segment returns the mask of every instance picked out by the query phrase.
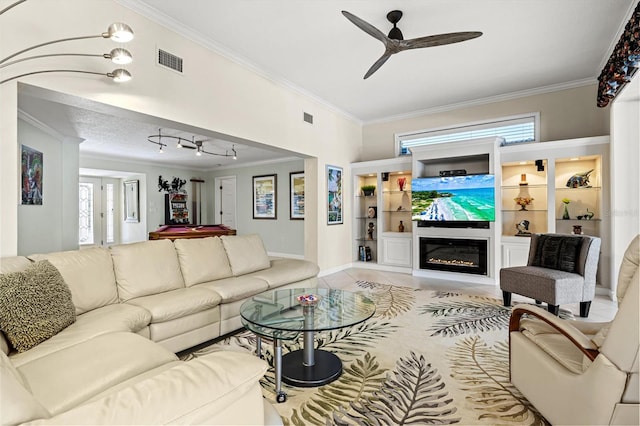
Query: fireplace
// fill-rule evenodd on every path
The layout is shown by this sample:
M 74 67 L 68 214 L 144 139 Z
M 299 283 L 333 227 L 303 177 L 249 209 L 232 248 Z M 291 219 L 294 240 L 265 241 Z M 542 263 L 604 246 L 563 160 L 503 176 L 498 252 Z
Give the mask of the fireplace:
M 488 266 L 487 259 L 487 240 L 481 240 L 450 238 L 432 238 L 420 237 L 419 251 L 420 265 L 421 269 L 435 270 L 483 275 L 487 275 Z

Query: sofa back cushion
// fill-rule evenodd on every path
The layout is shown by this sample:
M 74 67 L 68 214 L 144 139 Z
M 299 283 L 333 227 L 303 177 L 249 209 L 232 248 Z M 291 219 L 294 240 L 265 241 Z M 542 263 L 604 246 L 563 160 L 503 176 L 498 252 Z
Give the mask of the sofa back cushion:
M 0 275 L 0 327 L 13 347 L 20 352 L 24 352 L 55 335 L 75 321 L 75 310 L 69 289 L 58 270 L 48 261 L 44 260 L 35 263 L 22 272 L 16 272 Z
M 204 238 L 178 239 L 173 243 L 177 252 L 184 281 L 187 287 L 197 284 L 216 280 L 233 276 L 232 275 L 231 267 L 223 244 L 219 237 L 208 237 Z
M 4 353 L 0 353 L 0 395 L 3 395 L 0 399 L 0 424 L 4 425 L 15 424 L 21 424 L 30 421 L 50 417 L 49 413 L 36 399 L 31 393 L 23 378 Z
M 177 254 L 173 243 L 169 240 L 155 240 L 137 243 L 118 245 L 110 247 L 114 268 L 119 297 L 122 302 L 133 298 L 155 294 L 185 287 L 181 272 Z
M 28 256 L 33 260 L 47 260 L 59 270 L 71 292 L 77 315 L 90 311 L 97 308 L 118 302 L 116 283 L 111 255 L 107 249 L 95 247 L 86 249 Z
M 240 236 L 220 236 L 222 241 L 234 276 L 237 276 L 268 268 L 270 267 L 270 262 L 261 238 L 258 234 L 251 234 Z
M 14 256 L 12 257 L 5 257 L 0 259 L 0 273 L 6 273 L 22 271 L 33 263 L 26 257 L 22 256 Z

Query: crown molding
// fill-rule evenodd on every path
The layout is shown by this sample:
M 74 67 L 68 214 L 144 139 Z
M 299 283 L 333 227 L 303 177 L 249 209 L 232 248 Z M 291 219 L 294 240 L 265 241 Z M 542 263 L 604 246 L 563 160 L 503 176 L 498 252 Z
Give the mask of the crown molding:
M 198 32 L 186 27 L 171 17 L 146 4 L 136 0 L 114 0 L 119 4 L 180 35 L 233 62 L 278 85 L 286 89 L 313 100 L 334 112 L 344 116 L 360 125 L 364 124 L 362 120 L 330 103 L 322 98 L 304 89 L 285 79 L 267 71 L 247 58 L 232 51 L 228 48 L 210 39 L 201 36 Z
M 366 121 L 363 125 L 377 124 L 408 119 L 433 114 L 467 108 L 526 97 L 536 95 L 555 92 L 589 85 L 596 84 L 596 77 L 568 82 L 508 93 L 500 95 L 452 104 L 419 110 L 408 113 L 390 116 L 383 118 Z
M 23 110 L 19 109 L 18 108 L 17 113 L 18 118 L 28 123 L 33 126 L 57 140 L 66 143 L 80 144 L 85 140 L 82 138 L 71 136 L 67 136 L 52 128 Z

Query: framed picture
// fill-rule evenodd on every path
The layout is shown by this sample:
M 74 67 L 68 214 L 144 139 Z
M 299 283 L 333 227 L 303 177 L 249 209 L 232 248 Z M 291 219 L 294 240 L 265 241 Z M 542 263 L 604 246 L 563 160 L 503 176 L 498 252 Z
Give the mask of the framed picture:
M 343 169 L 339 167 L 327 165 L 327 223 L 330 225 L 339 224 L 343 224 L 343 190 L 342 181 Z
M 277 190 L 276 185 L 277 179 L 277 175 L 265 175 L 261 176 L 253 176 L 253 219 L 277 219 Z
M 130 181 L 124 181 L 124 188 L 125 192 L 124 197 L 124 202 L 125 222 L 131 223 L 135 223 L 140 222 L 139 211 L 139 180 L 134 180 Z
M 22 183 L 21 200 L 21 204 L 26 205 L 43 205 L 43 153 L 27 146 L 21 145 L 21 179 Z
M 290 172 L 290 219 L 294 220 L 299 219 L 304 219 L 305 208 L 304 177 L 304 172 Z

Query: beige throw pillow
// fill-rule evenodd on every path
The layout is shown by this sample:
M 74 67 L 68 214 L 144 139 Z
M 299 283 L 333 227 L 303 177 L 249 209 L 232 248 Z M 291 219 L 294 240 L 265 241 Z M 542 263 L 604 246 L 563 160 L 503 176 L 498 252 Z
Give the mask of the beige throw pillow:
M 24 352 L 43 341 L 53 336 L 74 322 L 76 318 L 70 290 L 57 269 L 47 260 L 35 263 L 23 271 L 0 275 L 0 328 L 17 351 Z

